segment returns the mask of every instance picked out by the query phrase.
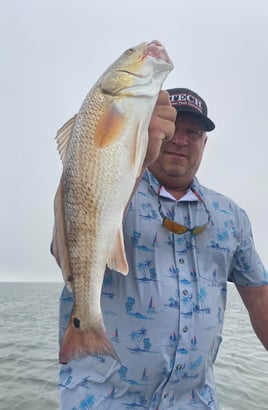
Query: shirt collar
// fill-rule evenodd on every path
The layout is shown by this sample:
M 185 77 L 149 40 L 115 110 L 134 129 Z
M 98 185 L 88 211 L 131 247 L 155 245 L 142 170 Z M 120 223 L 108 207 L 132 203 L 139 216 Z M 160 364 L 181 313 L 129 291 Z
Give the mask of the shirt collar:
M 180 198 L 178 202 L 181 201 L 198 201 L 198 199 L 196 195 L 194 194 L 190 188 L 188 188 L 187 192 Z M 170 193 L 164 188 L 166 187 L 161 186 L 160 192 L 160 196 L 172 199 L 172 200 L 176 200 L 176 198 Z
M 181 201 L 197 201 L 198 199 L 191 189 L 193 187 L 194 191 L 198 192 L 201 197 L 205 196 L 204 195 L 201 189 L 201 187 L 197 177 L 195 177 L 190 185 L 187 192 L 186 193 L 180 200 Z M 152 188 L 156 193 L 157 194 L 161 185 L 154 175 L 153 175 L 149 169 L 146 169 L 143 175 L 142 179 L 146 181 Z M 160 194 L 165 197 L 175 200 L 175 199 L 171 194 L 167 192 L 165 188 L 162 185 L 161 189 Z

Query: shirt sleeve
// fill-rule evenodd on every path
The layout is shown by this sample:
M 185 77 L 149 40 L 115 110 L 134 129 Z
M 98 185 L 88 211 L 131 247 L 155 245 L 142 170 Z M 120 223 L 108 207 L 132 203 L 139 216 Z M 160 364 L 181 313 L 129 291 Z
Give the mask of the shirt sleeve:
M 249 219 L 245 211 L 240 210 L 241 213 L 240 217 L 240 238 L 239 245 L 236 250 L 234 257 L 233 266 L 230 274 L 228 280 L 242 286 L 251 286 L 253 287 L 267 285 L 268 283 L 268 272 L 264 267 L 260 257 L 257 252 L 255 246 L 252 231 L 251 224 Z

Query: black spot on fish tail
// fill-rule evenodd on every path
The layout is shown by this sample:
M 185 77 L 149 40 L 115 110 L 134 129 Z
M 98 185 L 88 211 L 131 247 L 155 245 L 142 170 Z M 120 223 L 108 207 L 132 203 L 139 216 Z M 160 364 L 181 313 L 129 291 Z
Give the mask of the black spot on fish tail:
M 73 323 L 76 329 L 77 327 L 79 330 L 80 326 L 80 320 L 79 319 L 75 317 L 73 320 Z

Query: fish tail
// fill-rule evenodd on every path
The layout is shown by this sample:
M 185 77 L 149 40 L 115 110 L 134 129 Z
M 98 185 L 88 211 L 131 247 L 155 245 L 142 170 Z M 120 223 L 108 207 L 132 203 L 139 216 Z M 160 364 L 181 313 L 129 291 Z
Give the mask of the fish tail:
M 116 360 L 120 362 L 120 360 L 111 343 L 108 338 L 106 333 L 103 327 L 94 328 L 78 329 L 73 326 L 70 322 L 65 333 L 63 340 L 60 350 L 59 357 L 59 362 L 62 364 L 67 364 L 70 360 L 75 358 L 84 357 L 88 355 L 104 355 L 113 357 Z

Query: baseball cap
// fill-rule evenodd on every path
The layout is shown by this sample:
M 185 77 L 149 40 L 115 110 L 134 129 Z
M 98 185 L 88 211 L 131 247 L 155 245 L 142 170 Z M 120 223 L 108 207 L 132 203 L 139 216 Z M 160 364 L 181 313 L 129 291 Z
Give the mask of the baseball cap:
M 215 127 L 215 125 L 211 119 L 207 116 L 208 112 L 206 103 L 198 94 L 191 90 L 186 88 L 176 88 L 172 89 L 167 90 L 169 94 L 171 103 L 174 108 L 179 112 L 183 112 L 191 114 L 201 119 L 206 127 L 206 131 L 212 131 Z

